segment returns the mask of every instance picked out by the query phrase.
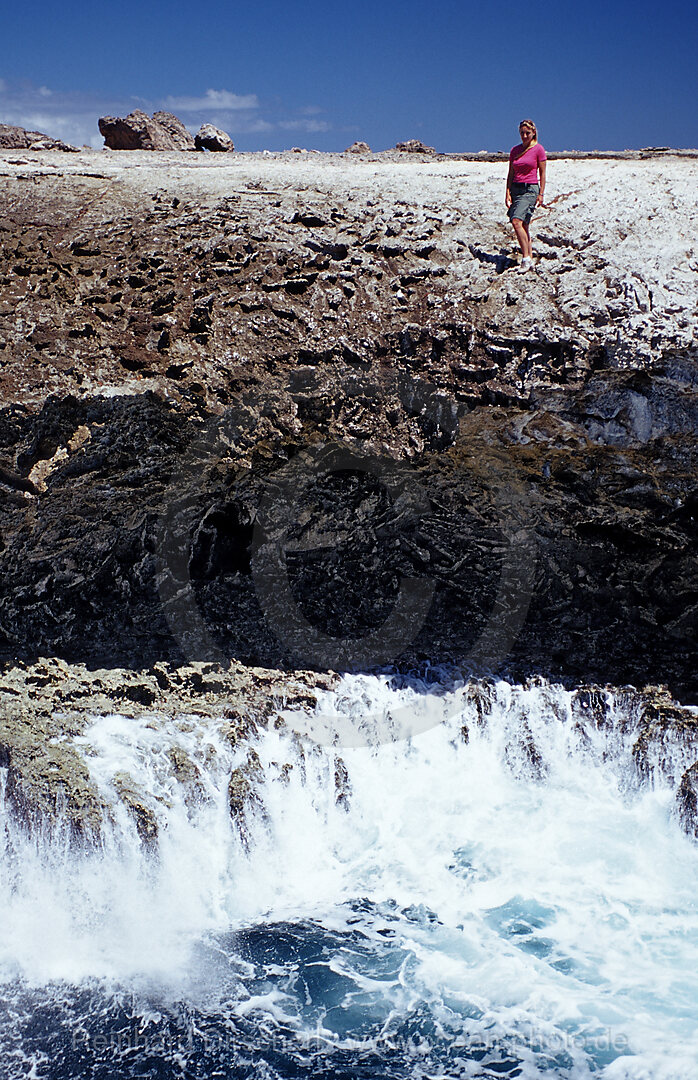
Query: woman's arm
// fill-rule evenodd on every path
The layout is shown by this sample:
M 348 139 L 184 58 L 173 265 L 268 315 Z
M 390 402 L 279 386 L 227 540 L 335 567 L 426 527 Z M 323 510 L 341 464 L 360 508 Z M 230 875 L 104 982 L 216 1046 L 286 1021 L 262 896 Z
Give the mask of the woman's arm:
M 546 180 L 546 167 L 547 163 L 546 160 L 540 160 L 538 163 L 539 178 L 540 188 L 539 195 L 537 199 L 537 205 L 539 206 L 543 205 Z
M 513 163 L 510 158 L 509 170 L 507 176 L 505 198 L 505 204 L 508 208 L 512 203 L 511 186 L 513 171 Z

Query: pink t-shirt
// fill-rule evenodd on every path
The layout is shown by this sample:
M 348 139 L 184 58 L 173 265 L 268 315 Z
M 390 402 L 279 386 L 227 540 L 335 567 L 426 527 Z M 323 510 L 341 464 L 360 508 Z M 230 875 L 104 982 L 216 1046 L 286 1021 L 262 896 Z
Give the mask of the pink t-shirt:
M 510 163 L 513 167 L 512 180 L 517 183 L 538 183 L 538 163 L 547 160 L 544 148 L 540 143 L 536 143 L 521 154 L 521 143 L 513 147 L 510 152 L 509 159 Z

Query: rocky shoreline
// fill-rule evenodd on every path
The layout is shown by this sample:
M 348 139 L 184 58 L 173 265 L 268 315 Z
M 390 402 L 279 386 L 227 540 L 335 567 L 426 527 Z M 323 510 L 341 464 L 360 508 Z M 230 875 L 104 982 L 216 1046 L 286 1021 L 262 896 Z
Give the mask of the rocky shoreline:
M 304 696 L 331 669 L 442 664 L 523 680 L 537 674 L 567 686 L 663 684 L 684 706 L 698 701 L 696 477 L 698 450 L 695 159 L 657 152 L 551 161 L 548 207 L 534 219 L 536 271 L 520 274 L 503 206 L 503 171 L 497 156 L 221 154 L 2 151 L 0 161 L 4 184 L 0 263 L 0 486 L 1 512 L 0 657 L 6 664 L 7 701 L 2 742 L 16 805 L 43 807 L 52 774 L 74 770 L 74 820 L 100 817 L 84 775 L 62 756 L 65 729 L 52 726 L 56 705 L 25 704 L 55 682 L 71 717 L 96 708 L 158 708 L 205 693 L 194 678 L 219 680 L 235 709 L 253 693 L 255 678 Z M 683 797 L 690 810 L 691 775 Z
M 123 669 L 92 670 L 53 658 L 7 668 L 0 676 L 0 768 L 7 769 L 4 794 L 14 816 L 36 832 L 58 817 L 69 827 L 72 841 L 97 841 L 109 811 L 90 778 L 85 752 L 78 742 L 95 716 L 115 714 L 128 718 L 147 717 L 154 723 L 170 720 L 192 722 L 197 716 L 216 717 L 227 743 L 232 747 L 250 742 L 260 726 L 278 721 L 278 713 L 291 703 L 295 710 L 314 708 L 317 689 L 331 689 L 337 676 L 300 671 L 292 676 L 236 664 L 223 668 L 206 663 L 173 668 L 163 663 L 143 672 Z M 113 777 L 118 794 L 135 820 L 143 841 L 155 840 L 157 833 L 146 795 L 126 772 Z M 178 784 L 194 783 L 197 769 L 180 748 L 172 746 L 172 773 Z M 244 818 L 244 796 L 248 794 L 247 769 L 243 766 L 231 777 L 231 811 Z
M 187 791 L 194 805 L 204 797 L 199 767 L 173 737 L 204 719 L 213 726 L 227 748 L 241 752 L 240 764 L 233 769 L 227 786 L 230 815 L 244 838 L 247 807 L 256 805 L 256 789 L 262 779 L 255 744 L 263 728 L 287 729 L 291 719 L 301 760 L 318 751 L 312 732 L 320 694 L 338 689 L 338 673 L 297 672 L 290 674 L 233 663 L 226 666 L 202 663 L 173 667 L 162 662 L 147 670 L 114 669 L 94 670 L 55 659 L 42 659 L 31 665 L 18 664 L 0 673 L 0 768 L 5 770 L 3 799 L 16 822 L 36 833 L 50 836 L 53 828 L 77 846 L 101 842 L 106 824 L 114 821 L 114 808 L 90 777 L 89 763 L 93 750 L 85 736 L 96 717 L 114 715 L 146 724 L 168 748 L 172 783 Z M 663 688 L 579 686 L 570 696 L 570 716 L 558 715 L 558 721 L 572 724 L 583 739 L 604 730 L 611 746 L 616 739 L 630 738 L 629 785 L 639 787 L 667 781 L 675 790 L 675 812 L 687 833 L 698 838 L 697 779 L 698 711 L 678 705 Z M 159 828 L 152 793 L 142 788 L 129 772 L 121 768 L 109 776 L 109 785 L 128 812 L 146 849 L 156 846 Z M 524 726 L 511 746 L 511 771 L 538 783 L 546 773 L 538 746 Z M 487 724 L 496 690 L 492 680 L 472 680 L 465 684 L 462 707 L 469 705 L 478 725 Z M 351 797 L 339 743 L 335 756 L 335 799 L 346 806 Z M 555 687 L 548 686 L 552 717 L 561 708 Z M 468 742 L 468 725 L 463 723 L 460 736 Z M 307 717 L 307 735 L 303 733 L 303 716 Z

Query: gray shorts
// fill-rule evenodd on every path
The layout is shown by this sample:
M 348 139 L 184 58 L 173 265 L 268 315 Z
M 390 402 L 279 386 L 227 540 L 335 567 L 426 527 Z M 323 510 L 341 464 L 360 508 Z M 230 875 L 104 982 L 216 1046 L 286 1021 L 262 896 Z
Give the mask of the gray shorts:
M 511 186 L 512 203 L 508 210 L 508 216 L 511 222 L 514 217 L 521 220 L 527 225 L 535 209 L 540 189 L 539 183 L 527 184 L 513 182 Z

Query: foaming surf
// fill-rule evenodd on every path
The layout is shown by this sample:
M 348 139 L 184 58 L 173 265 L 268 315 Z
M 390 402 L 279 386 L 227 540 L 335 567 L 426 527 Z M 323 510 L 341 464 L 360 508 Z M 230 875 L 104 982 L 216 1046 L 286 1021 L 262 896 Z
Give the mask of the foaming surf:
M 641 717 L 636 695 L 603 691 L 572 693 L 543 682 L 525 688 L 498 683 L 444 685 L 394 677 L 354 675 L 320 696 L 314 715 L 289 710 L 243 743 L 227 738 L 224 717 L 96 717 L 78 743 L 109 814 L 97 847 L 77 849 L 59 820 L 41 836 L 27 834 L 6 809 L 1 823 L 0 1032 L 9 1077 L 173 1076 L 442 1078 L 487 1076 L 694 1080 L 698 1052 L 698 850 L 679 829 L 674 793 L 687 753 L 680 743 L 637 754 Z M 231 815 L 230 779 L 240 769 L 249 780 L 245 817 Z M 124 786 L 138 795 L 142 821 L 125 807 Z M 157 844 L 146 839 L 144 819 L 158 832 Z

